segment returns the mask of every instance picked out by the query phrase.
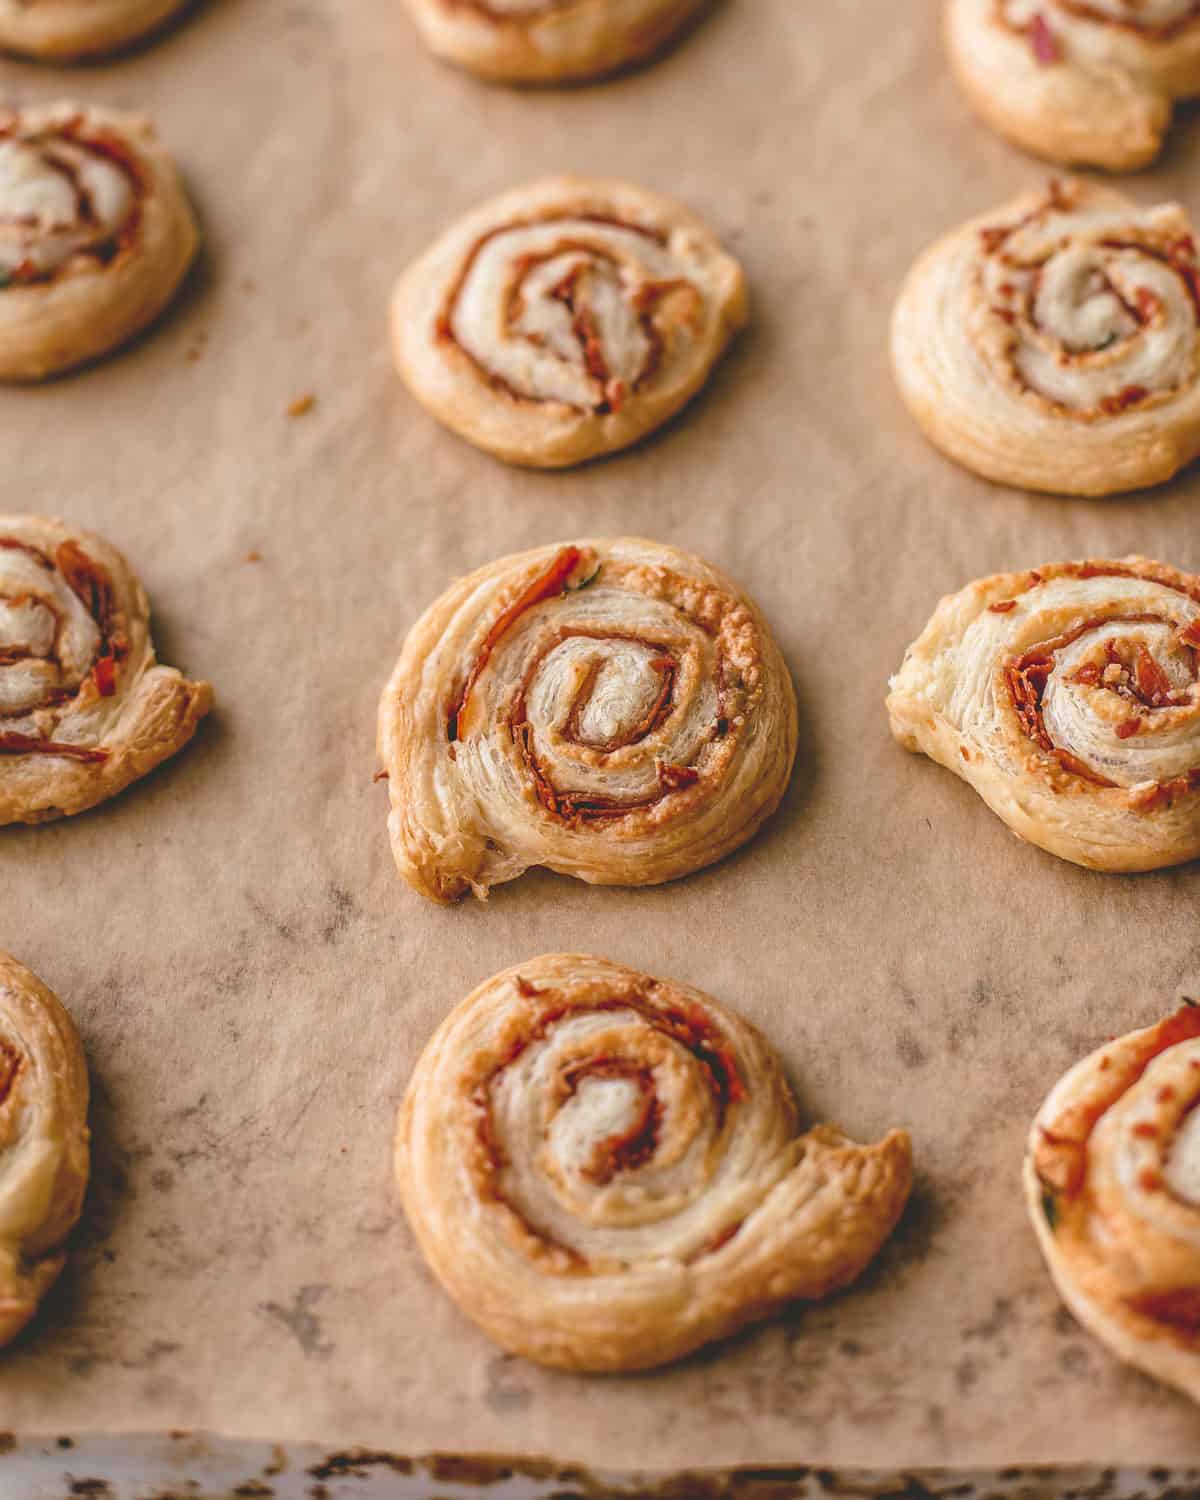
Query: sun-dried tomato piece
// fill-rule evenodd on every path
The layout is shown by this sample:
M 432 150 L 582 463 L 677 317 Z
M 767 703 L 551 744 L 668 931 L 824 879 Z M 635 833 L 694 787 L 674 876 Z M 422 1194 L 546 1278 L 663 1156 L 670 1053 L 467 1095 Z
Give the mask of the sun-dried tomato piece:
M 99 694 L 103 697 L 112 697 L 116 691 L 116 659 L 111 655 L 106 654 L 100 657 L 95 663 L 92 674 Z
M 1101 410 L 1109 415 L 1117 415 L 1146 398 L 1151 393 L 1142 385 L 1130 384 L 1114 395 L 1103 397 L 1099 403 Z
M 1134 672 L 1138 695 L 1146 702 L 1155 706 L 1172 695 L 1172 684 L 1164 669 L 1160 666 L 1144 643 L 1138 642 L 1137 652 Z
M 73 759 L 83 763 L 101 763 L 108 758 L 108 752 L 100 749 L 93 749 L 73 744 L 40 739 L 36 737 L 10 731 L 0 733 L 0 755 L 44 754 Z
M 1042 66 L 1050 66 L 1060 63 L 1063 59 L 1063 50 L 1057 37 L 1041 13 L 1035 14 L 1027 26 L 1027 32 L 1035 58 Z
M 511 606 L 502 613 L 488 632 L 460 693 L 450 708 L 448 716 L 448 739 L 452 742 L 459 738 L 459 728 L 466 709 L 472 688 L 489 660 L 497 644 L 522 615 L 539 603 L 562 593 L 581 556 L 579 549 L 571 546 L 562 549 L 547 569 L 533 581 Z

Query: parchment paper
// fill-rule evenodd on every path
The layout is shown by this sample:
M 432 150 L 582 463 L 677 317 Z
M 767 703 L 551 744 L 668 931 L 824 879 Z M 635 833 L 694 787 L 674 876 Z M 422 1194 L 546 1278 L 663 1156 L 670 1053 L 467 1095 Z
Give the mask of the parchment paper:
M 396 0 L 210 0 L 164 40 L 119 64 L 69 71 L 2 62 L 4 94 L 21 101 L 68 95 L 148 108 L 184 165 L 207 232 L 204 261 L 176 311 L 126 355 L 43 389 L 0 392 L 0 510 L 55 512 L 106 532 L 139 566 L 154 605 L 162 659 L 214 681 L 219 709 L 189 751 L 109 807 L 60 825 L 0 833 L 0 942 L 49 982 L 79 1019 L 95 1088 L 93 1184 L 69 1269 L 32 1330 L 0 1360 L 0 1426 L 32 1433 L 174 1428 L 395 1449 L 523 1452 L 625 1469 L 780 1462 L 878 1465 L 1200 1461 L 1195 1408 L 1115 1363 L 1061 1311 L 1025 1220 L 1018 1170 L 1029 1117 L 1062 1069 L 1109 1034 L 1154 1021 L 1200 984 L 1196 869 L 1131 878 L 1089 874 L 1018 843 L 963 784 L 891 743 L 883 707 L 886 678 L 940 596 L 980 573 L 1137 549 L 1198 570 L 1197 472 L 1152 495 L 1094 503 L 1030 497 L 979 483 L 927 449 L 894 396 L 885 357 L 888 308 L 912 256 L 942 230 L 1040 180 L 1044 171 L 974 123 L 945 72 L 933 2 L 729 0 L 660 65 L 601 87 L 525 94 L 482 86 L 429 60 Z M 745 1011 L 782 1051 L 809 1120 L 832 1119 L 864 1139 L 900 1123 L 913 1130 L 921 1182 L 895 1241 L 859 1286 L 665 1372 L 626 1379 L 566 1378 L 502 1356 L 461 1317 L 428 1275 L 395 1204 L 390 1161 L 394 1110 L 419 1049 L 447 1010 L 480 979 L 526 955 L 577 947 L 692 983 Z M 586 533 L 650 535 L 700 552 L 736 576 L 768 612 L 793 670 L 803 713 L 799 769 L 781 814 L 744 853 L 686 882 L 652 891 L 602 891 L 540 873 L 496 891 L 490 904 L 437 910 L 400 884 L 385 839 L 386 787 L 373 785 L 375 704 L 407 627 L 451 578 L 505 552 Z M 746 262 L 755 323 L 684 419 L 637 451 L 571 474 L 512 471 L 467 447 L 419 412 L 390 370 L 384 311 L 391 280 L 443 225 L 487 193 L 562 168 L 622 175 L 688 201 Z M 1130 184 L 1141 202 L 1187 191 L 1200 139 L 1196 118 L 1183 120 L 1162 165 Z

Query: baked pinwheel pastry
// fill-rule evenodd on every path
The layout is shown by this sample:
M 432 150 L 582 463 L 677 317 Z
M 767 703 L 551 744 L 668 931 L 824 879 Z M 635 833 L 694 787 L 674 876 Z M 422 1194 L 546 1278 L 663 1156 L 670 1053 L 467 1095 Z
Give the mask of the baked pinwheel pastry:
M 949 456 L 988 479 L 1032 489 L 1078 495 L 1104 495 L 1164 482 L 1200 453 L 1200 281 L 1191 224 L 1177 204 L 1139 210 L 1115 192 L 1068 180 L 973 221 L 935 244 L 913 267 L 893 318 L 893 363 L 900 391 L 927 437 Z
M 0 823 L 36 823 L 82 811 L 112 796 L 183 747 L 213 702 L 209 683 L 188 681 L 173 669 L 157 665 L 149 630 L 149 608 L 143 589 L 122 556 L 101 538 L 52 519 L 0 516 Z
M 668 200 L 619 182 L 561 177 L 543 180 L 495 198 L 460 221 L 401 277 L 391 302 L 392 339 L 399 372 L 417 399 L 438 419 L 472 443 L 512 463 L 536 467 L 563 467 L 624 448 L 666 422 L 697 392 L 733 335 L 747 320 L 747 296 L 742 270 L 698 220 Z
M 1107 871 L 1144 871 L 1200 857 L 1200 578 L 1135 556 L 1119 561 L 1063 563 L 979 580 L 941 601 L 925 630 L 906 654 L 887 701 L 893 735 L 907 749 L 922 752 L 966 780 L 1019 837 L 1074 863 Z
M 1200 1109 L 1200 1010 L 1190 1006 L 1157 1025 L 1110 1041 L 1072 1068 L 1054 1088 L 1034 1120 L 1024 1170 L 1028 1208 L 1039 1241 L 1060 1294 L 1076 1318 L 1121 1359 L 1200 1400 Z
M 400 1112 L 395 1167 L 407 1216 L 433 1272 L 464 1312 L 505 1349 L 546 1365 L 577 1371 L 623 1371 L 661 1365 L 770 1315 L 792 1299 L 817 1299 L 853 1281 L 877 1254 L 899 1218 L 911 1187 L 911 1146 L 906 1132 L 893 1130 L 877 1146 L 859 1147 L 834 1127 L 818 1126 L 799 1137 L 795 1106 L 770 1046 L 751 1026 L 700 992 L 590 956 L 564 954 L 539 957 L 481 984 L 440 1026 L 417 1064 Z
M 69 60 L 93 57 L 116 51 L 145 36 L 183 6 L 188 0 L 0 0 L 0 49 L 46 59 Z
M 99 357 L 132 337 L 158 316 L 177 290 L 198 246 L 197 229 L 175 167 L 144 118 L 105 110 L 63 104 L 0 114 L 0 379 L 35 381 Z
M 1173 101 L 1200 93 L 1200 0 L 949 0 L 945 14 L 948 46 L 955 73 L 976 111 L 998 132 L 1033 153 L 1066 164 L 1084 164 L 1129 171 L 1147 164 L 1159 151 L 1171 120 Z
M 729 580 L 698 558 L 654 542 L 625 538 L 547 547 L 498 560 L 454 584 L 414 625 L 380 703 L 378 743 L 391 794 L 390 835 L 399 870 L 417 892 L 447 902 L 471 892 L 484 899 L 490 887 L 540 865 L 596 884 L 649 885 L 677 878 L 718 860 L 750 838 L 777 806 L 787 785 L 797 746 L 797 706 L 787 668 L 761 614 Z
M 39 1302 L 64 1267 L 64 1242 L 78 1220 L 89 1176 L 88 1077 L 83 1052 L 73 1024 L 56 996 L 22 965 L 0 951 L 0 1346 L 11 1342 L 36 1312 Z
M 590 79 L 647 59 L 665 47 L 708 0 L 467 0 L 408 0 L 410 9 L 427 44 L 436 55 L 487 79 L 517 83 L 554 83 Z

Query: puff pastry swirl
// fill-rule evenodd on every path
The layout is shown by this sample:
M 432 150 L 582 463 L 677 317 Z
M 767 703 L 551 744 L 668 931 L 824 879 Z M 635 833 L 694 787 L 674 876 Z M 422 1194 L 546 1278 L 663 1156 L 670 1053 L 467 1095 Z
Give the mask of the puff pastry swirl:
M 512 463 L 536 467 L 564 467 L 626 447 L 667 421 L 698 391 L 731 338 L 748 318 L 743 271 L 696 218 L 664 198 L 616 181 L 559 177 L 536 182 L 493 199 L 449 229 L 400 279 L 391 302 L 392 339 L 398 370 L 416 398 L 438 419 L 472 443 Z
M 1111 1040 L 1070 1070 L 1054 1088 L 1037 1115 L 1030 1137 L 1024 1172 L 1029 1214 L 1058 1290 L 1077 1319 L 1121 1359 L 1200 1400 L 1200 1109 L 1200 1010 L 1190 1006 L 1157 1025 Z
M 97 358 L 123 343 L 154 320 L 174 295 L 195 253 L 198 241 L 196 226 L 175 167 L 144 117 L 66 103 L 0 114 L 0 379 L 35 381 Z
M 588 80 L 645 60 L 662 50 L 703 7 L 708 0 L 408 0 L 409 8 L 427 44 L 435 54 L 482 77 L 511 83 L 554 83 Z
M 188 0 L 0 0 L 0 49 L 47 59 L 70 60 L 94 57 L 121 49 L 151 32 L 185 4 Z
M 1033 153 L 1066 164 L 1094 165 L 1114 170 L 1132 170 L 1147 164 L 1159 151 L 1171 120 L 1174 101 L 1200 93 L 1200 3 L 1196 0 L 950 0 L 945 11 L 948 46 L 953 68 L 974 108 L 998 132 Z
M 906 654 L 887 699 L 893 734 L 906 749 L 923 752 L 967 781 L 1019 837 L 1079 865 L 1110 871 L 1144 871 L 1200 857 L 1200 579 L 1140 557 L 1059 564 L 981 579 L 941 601 L 926 629 Z
M 1164 482 L 1200 452 L 1200 302 L 1196 246 L 1187 216 L 1176 204 L 1141 211 L 1115 192 L 1068 180 L 974 220 L 937 243 L 916 263 L 900 296 L 893 319 L 893 363 L 900 391 L 927 437 L 952 458 L 986 478 L 1027 488 L 1077 495 L 1104 495 Z
M 537 864 L 597 884 L 647 885 L 677 878 L 719 859 L 750 838 L 778 804 L 788 783 L 797 743 L 796 703 L 787 668 L 761 614 L 730 581 L 698 558 L 655 542 L 620 538 L 546 547 L 499 560 L 459 581 L 430 607 L 410 632 L 379 708 L 379 752 L 389 780 L 392 847 L 402 875 L 420 894 L 443 902 L 487 890 Z
M 0 951 L 0 1345 L 10 1343 L 33 1316 L 42 1297 L 57 1278 L 65 1262 L 64 1243 L 78 1219 L 89 1175 L 88 1076 L 81 1046 L 72 1021 L 54 994 L 22 965 Z
M 211 687 L 156 663 L 145 593 L 123 557 L 101 538 L 52 519 L 0 516 L 0 823 L 35 823 L 85 810 L 113 795 L 182 748 L 212 704 Z
M 903 1210 L 912 1182 L 908 1134 L 895 1130 L 876 1146 L 859 1147 L 833 1127 L 819 1126 L 798 1138 L 795 1107 L 772 1050 L 752 1027 L 702 993 L 592 956 L 543 956 L 492 978 L 461 1003 L 436 1032 L 417 1065 L 400 1111 L 395 1166 L 406 1212 L 427 1260 L 452 1298 L 489 1336 L 510 1351 L 550 1366 L 582 1371 L 632 1370 L 663 1364 L 765 1317 L 793 1298 L 818 1298 L 854 1280 L 880 1249 Z

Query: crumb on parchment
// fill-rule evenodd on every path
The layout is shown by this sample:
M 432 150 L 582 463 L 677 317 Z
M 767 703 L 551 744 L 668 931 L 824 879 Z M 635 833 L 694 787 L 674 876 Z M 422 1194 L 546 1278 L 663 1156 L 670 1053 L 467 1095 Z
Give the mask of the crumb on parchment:
M 287 414 L 291 417 L 297 417 L 305 415 L 313 409 L 316 403 L 316 397 L 311 393 L 305 393 L 292 400 L 287 407 Z

